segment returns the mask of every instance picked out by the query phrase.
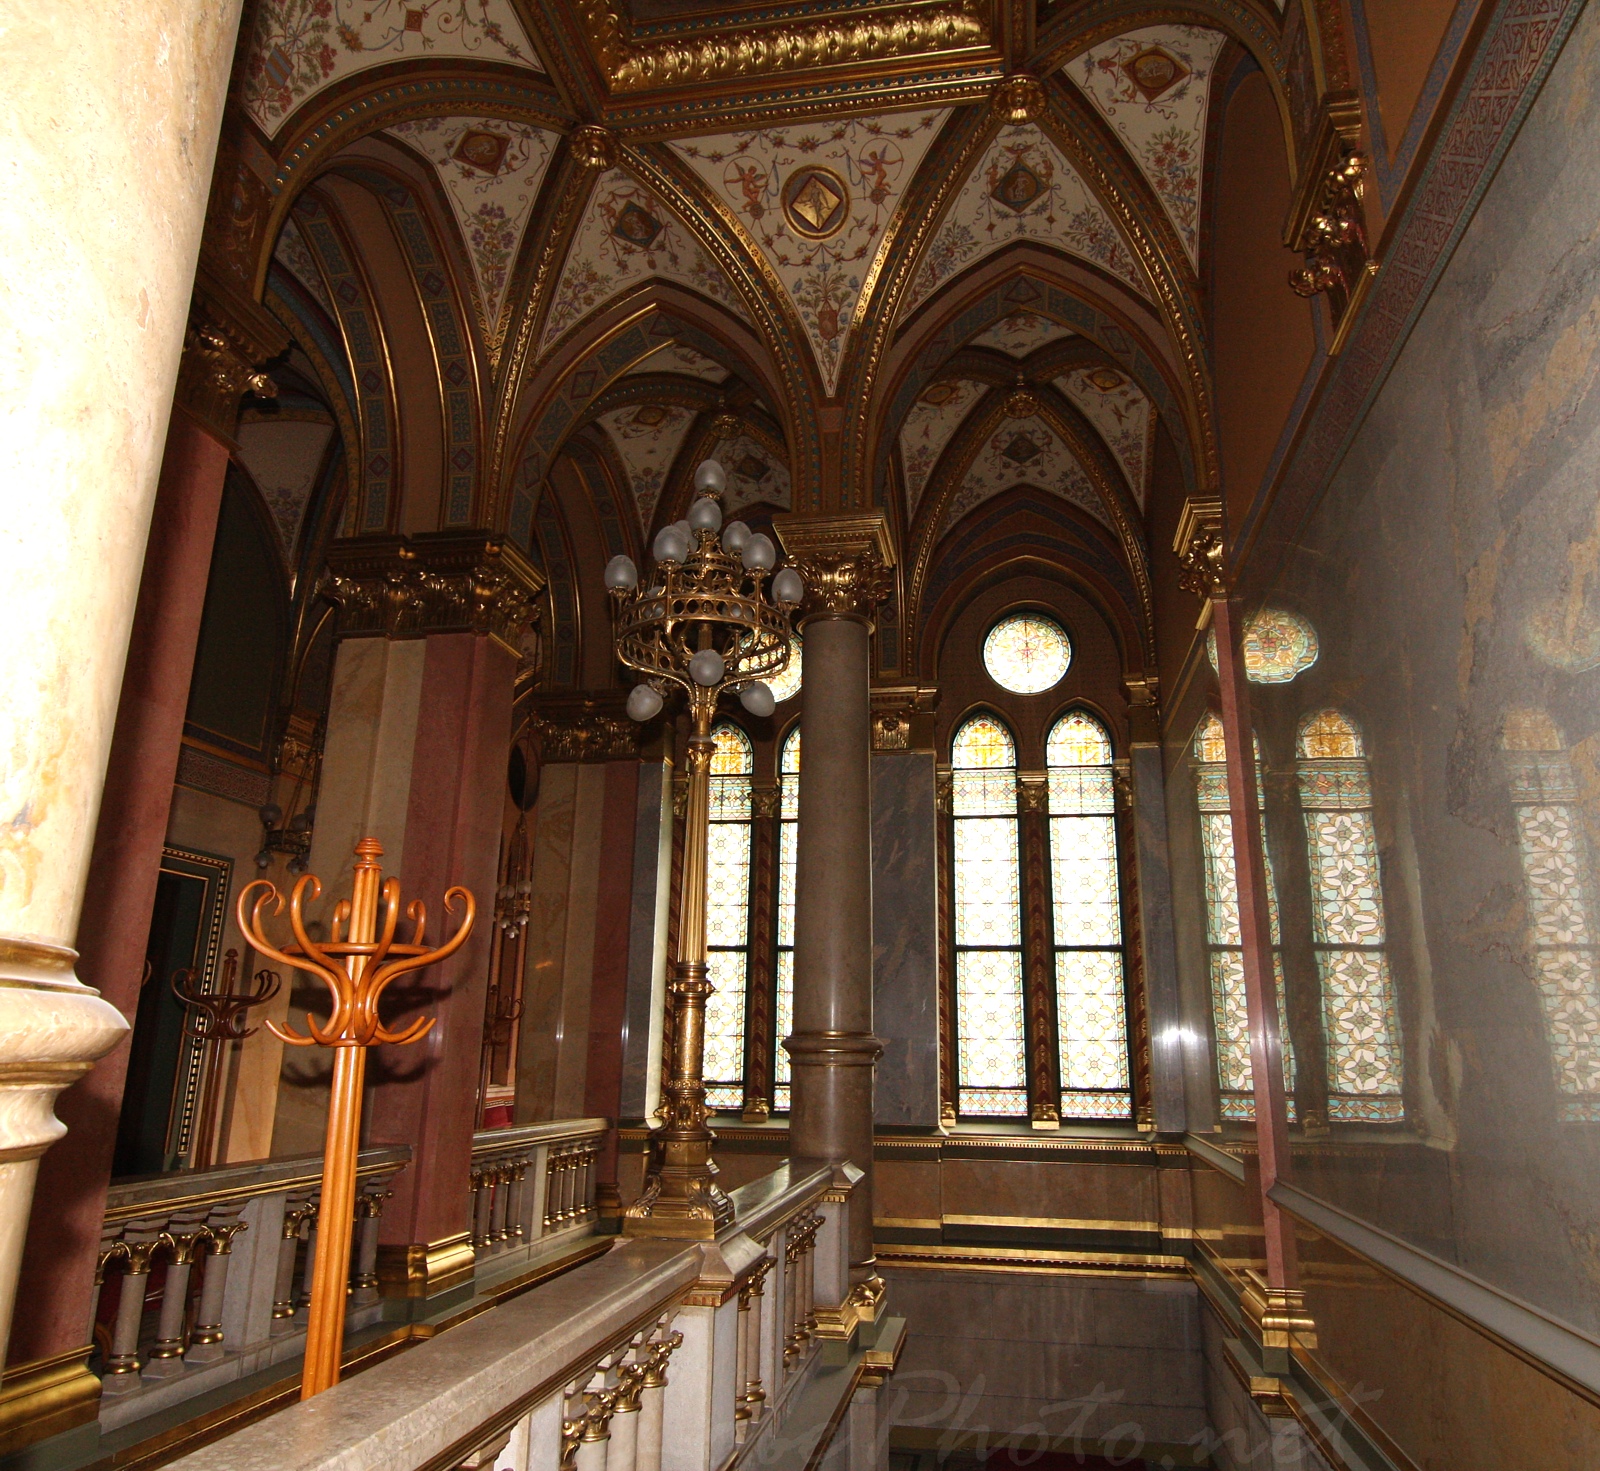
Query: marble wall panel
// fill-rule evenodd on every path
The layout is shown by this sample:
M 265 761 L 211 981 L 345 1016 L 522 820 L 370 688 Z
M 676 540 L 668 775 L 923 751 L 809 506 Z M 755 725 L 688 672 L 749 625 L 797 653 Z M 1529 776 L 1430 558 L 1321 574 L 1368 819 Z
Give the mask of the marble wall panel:
M 942 1171 L 938 1155 L 931 1152 L 926 1159 L 874 1159 L 874 1215 L 879 1222 L 938 1221 L 943 1214 Z
M 1210 1423 L 1201 1442 L 1219 1471 L 1244 1471 L 1248 1468 L 1266 1468 L 1270 1471 L 1332 1471 L 1295 1419 L 1264 1417 L 1226 1360 L 1223 1345 L 1226 1330 L 1208 1306 L 1202 1305 L 1201 1316 L 1204 1362 L 1205 1406 Z
M 874 977 L 874 1029 L 885 1045 L 876 1073 L 875 1117 L 879 1125 L 939 1127 L 938 1070 L 935 757 L 931 752 L 878 752 L 872 759 L 872 844 Z
M 577 765 L 559 764 L 544 768 L 533 825 L 534 858 L 533 885 L 524 986 L 524 1013 L 519 1029 L 516 1117 L 519 1124 L 556 1118 L 556 1078 L 562 1015 L 561 1011 L 578 776 Z
M 641 762 L 638 777 L 631 908 L 628 920 L 628 968 L 623 1045 L 621 1118 L 649 1119 L 658 1105 L 660 1095 L 662 1019 L 667 975 L 667 930 L 672 829 L 670 761 Z
M 1108 1221 L 1147 1224 L 1159 1221 L 1159 1204 L 1154 1171 L 1148 1163 L 1120 1164 L 1077 1159 L 1069 1162 L 1053 1162 L 1035 1157 L 994 1161 L 948 1158 L 943 1163 L 943 1204 L 945 1215 L 1015 1218 L 1019 1220 Z

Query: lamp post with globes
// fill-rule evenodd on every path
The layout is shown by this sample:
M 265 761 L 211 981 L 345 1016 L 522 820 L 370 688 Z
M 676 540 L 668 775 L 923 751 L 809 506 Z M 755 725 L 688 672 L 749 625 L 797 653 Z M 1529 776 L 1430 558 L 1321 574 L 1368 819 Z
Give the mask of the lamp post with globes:
M 687 756 L 688 797 L 683 851 L 678 944 L 670 989 L 674 1021 L 670 1072 L 640 1198 L 624 1214 L 623 1234 L 680 1239 L 709 1239 L 732 1219 L 732 1204 L 715 1183 L 703 1077 L 706 1002 L 710 995 L 706 941 L 707 862 L 713 720 L 720 696 L 733 692 L 752 715 L 771 715 L 775 701 L 767 680 L 785 671 L 790 657 L 790 614 L 804 596 L 804 583 L 792 567 L 774 571 L 778 554 L 770 538 L 735 520 L 724 527 L 720 500 L 726 478 L 721 464 L 707 459 L 694 474 L 696 497 L 685 519 L 661 529 L 653 543 L 654 576 L 646 589 L 632 560 L 620 555 L 607 564 L 605 580 L 614 602 L 616 647 L 620 662 L 644 676 L 628 697 L 628 714 L 638 722 L 654 718 L 674 685 L 687 693 L 691 727 Z

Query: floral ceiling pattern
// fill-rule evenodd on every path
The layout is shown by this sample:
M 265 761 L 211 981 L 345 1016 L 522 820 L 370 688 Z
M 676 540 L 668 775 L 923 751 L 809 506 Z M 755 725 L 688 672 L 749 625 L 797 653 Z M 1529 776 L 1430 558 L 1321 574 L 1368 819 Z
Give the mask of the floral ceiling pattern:
M 558 135 L 529 125 L 490 118 L 438 117 L 398 123 L 388 131 L 422 152 L 436 168 L 457 219 L 474 270 L 475 304 L 492 360 L 497 358 L 505 327 L 506 290 L 523 235 Z
M 334 429 L 332 424 L 323 419 L 293 419 L 270 421 L 258 420 L 242 423 L 236 432 L 242 460 L 269 507 L 286 564 L 293 569 L 300 527 Z
M 597 180 L 590 198 L 584 222 L 569 251 L 549 308 L 541 347 L 547 347 L 573 325 L 633 283 L 654 276 L 674 280 L 718 302 L 744 320 L 749 320 L 738 292 L 673 211 L 651 191 L 621 169 L 611 170 Z
M 976 453 L 942 520 L 946 530 L 973 508 L 1017 485 L 1032 485 L 1072 503 L 1107 525 L 1111 524 L 1094 486 L 1069 448 L 1040 417 L 1004 420 Z
M 1155 421 L 1150 401 L 1134 381 L 1125 374 L 1108 366 L 1076 369 L 1056 380 L 1056 386 L 1098 431 L 1122 469 L 1138 506 L 1144 508 Z
M 631 406 L 600 416 L 598 421 L 610 440 L 626 472 L 638 512 L 641 532 L 649 533 L 665 479 L 695 417 L 694 411 L 678 406 L 649 404 Z
M 904 474 L 908 517 L 914 514 L 925 487 L 941 454 L 970 409 L 986 392 L 986 385 L 970 380 L 956 379 L 933 383 L 923 392 L 907 415 L 899 437 Z
M 826 391 L 832 394 L 851 327 L 879 243 L 905 191 L 948 113 L 941 111 L 798 124 L 791 127 L 687 139 L 671 144 L 734 216 L 789 291 L 810 340 Z
M 742 432 L 717 443 L 709 456 L 722 463 L 727 476 L 727 484 L 722 499 L 724 514 L 730 517 L 747 507 L 758 503 L 788 509 L 791 503 L 791 484 L 789 471 L 783 460 L 751 435 Z
M 510 0 L 262 0 L 243 59 L 242 96 L 246 113 L 269 137 L 308 98 L 348 76 L 383 64 L 406 60 L 464 58 L 543 70 Z
M 692 377 L 715 384 L 722 384 L 731 375 L 724 365 L 685 344 L 670 343 L 629 368 L 622 376 L 663 373 Z
M 1033 239 L 1068 252 L 1116 276 L 1141 294 L 1148 294 L 1140 269 L 1117 227 L 1055 143 L 1033 124 L 1004 128 L 973 170 L 952 202 L 914 277 L 903 310 L 910 312 L 956 273 L 1016 240 Z
M 291 217 L 285 221 L 273 254 L 273 259 L 301 284 L 323 308 L 330 319 L 337 320 L 332 298 L 320 266 L 305 241 L 295 220 Z
M 1017 359 L 1025 358 L 1041 347 L 1076 335 L 1072 330 L 1045 316 L 1024 309 L 1015 311 L 971 339 L 971 345 L 995 350 Z
M 1169 214 L 1193 265 L 1198 263 L 1198 226 L 1209 86 L 1216 57 L 1225 39 L 1220 32 L 1193 26 L 1165 25 L 1136 30 L 1089 49 L 1064 68 L 1124 141 Z

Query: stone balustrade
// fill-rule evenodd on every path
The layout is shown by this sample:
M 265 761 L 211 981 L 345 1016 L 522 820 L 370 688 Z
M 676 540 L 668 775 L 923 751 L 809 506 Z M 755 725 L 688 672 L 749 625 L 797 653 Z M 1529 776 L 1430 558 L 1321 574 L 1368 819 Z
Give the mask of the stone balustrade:
M 110 1188 L 100 1244 L 94 1321 L 102 1388 L 101 1429 L 112 1429 L 299 1354 L 302 1348 L 320 1196 L 321 1156 L 304 1156 L 115 1182 Z M 377 1250 L 379 1221 L 390 1182 L 411 1157 L 409 1147 L 364 1149 L 359 1157 L 350 1304 L 352 1325 L 363 1326 L 378 1314 Z
M 543 1249 L 555 1236 L 596 1223 L 597 1162 L 608 1121 L 597 1118 L 559 1121 L 481 1131 L 474 1135 L 471 1168 L 473 1243 L 480 1264 L 487 1258 L 506 1259 L 520 1247 Z
M 342 1382 L 312 1402 L 290 1407 L 173 1463 L 174 1471 L 489 1471 L 730 1471 L 736 1464 L 814 1466 L 836 1436 L 850 1436 L 849 1463 L 855 1469 L 884 1465 L 875 1394 L 898 1354 L 905 1326 L 848 1283 L 847 1210 L 855 1171 L 793 1161 L 733 1194 L 735 1221 L 714 1242 L 619 1240 L 613 1249 Z M 531 1201 L 526 1167 L 520 1196 L 508 1190 L 503 1211 L 491 1200 L 478 1234 L 498 1233 L 497 1221 L 542 1219 L 561 1212 Z M 500 1130 L 479 1135 L 474 1167 L 526 1145 Z M 535 1178 L 547 1191 L 555 1149 Z

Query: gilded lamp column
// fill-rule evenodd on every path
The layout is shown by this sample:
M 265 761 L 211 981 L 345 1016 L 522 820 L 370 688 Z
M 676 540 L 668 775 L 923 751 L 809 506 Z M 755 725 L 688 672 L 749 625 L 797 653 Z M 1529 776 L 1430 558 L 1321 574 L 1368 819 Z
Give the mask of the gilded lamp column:
M 806 644 L 803 713 L 805 780 L 801 783 L 796 876 L 794 1034 L 783 1041 L 792 1058 L 791 1156 L 853 1164 L 864 1173 L 850 1194 L 849 1252 L 852 1283 L 864 1284 L 875 1276 L 872 1237 L 872 1167 L 874 1072 L 883 1045 L 874 1034 L 870 768 L 870 638 L 873 612 L 889 592 L 892 553 L 882 513 L 867 515 L 781 518 L 777 528 L 785 550 L 805 580 L 807 596 L 800 622 Z
M 239 13 L 239 0 L 168 0 L 86 9 L 60 0 L 8 8 L 0 77 L 7 102 L 0 128 L 8 174 L 0 226 L 6 263 L 0 305 L 8 329 L 0 373 L 0 578 L 7 591 L 7 635 L 0 649 L 0 1011 L 0 1335 L 6 1335 L 38 1158 L 62 1130 L 53 1113 L 55 1095 L 114 1045 L 128 1028 L 120 1014 L 74 976 L 76 929 L 192 286 Z

